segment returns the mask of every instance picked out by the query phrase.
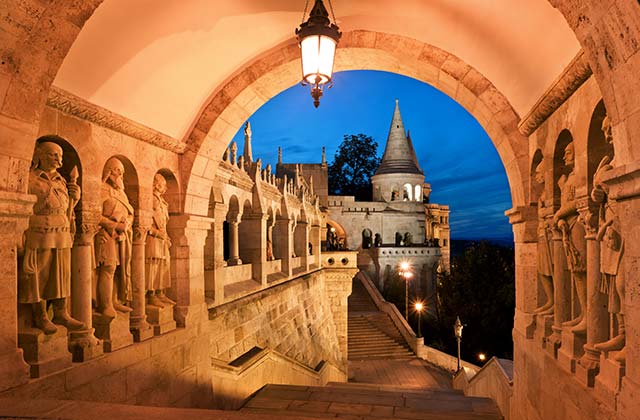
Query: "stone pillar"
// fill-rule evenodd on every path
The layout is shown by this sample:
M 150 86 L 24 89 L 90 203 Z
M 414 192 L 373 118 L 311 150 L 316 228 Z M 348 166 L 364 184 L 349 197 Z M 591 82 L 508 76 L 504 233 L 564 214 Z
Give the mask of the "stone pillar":
M 229 224 L 229 250 L 230 256 L 228 262 L 227 260 L 228 265 L 241 265 L 242 261 L 239 255 L 239 229 L 240 217 L 239 215 L 234 218 L 227 220 Z
M 17 267 L 18 247 L 22 247 L 22 236 L 28 225 L 28 220 L 36 200 L 35 196 L 12 192 L 0 191 L 0 241 L 3 245 L 0 249 L 0 294 L 0 339 L 0 391 L 24 384 L 29 380 L 29 365 L 25 363 L 22 349 L 18 347 L 18 340 L 17 333 L 18 327 L 17 310 L 17 286 L 18 272 Z
M 206 287 L 208 297 L 213 298 L 214 304 L 217 305 L 224 303 L 224 285 L 223 278 L 220 271 L 226 267 L 227 263 L 224 259 L 224 222 L 226 218 L 227 210 L 224 206 L 216 205 L 214 211 L 213 236 L 212 247 L 213 269 L 212 275 L 207 279 L 208 283 Z M 208 261 L 205 265 L 211 264 Z
M 309 270 L 308 245 L 309 241 L 309 224 L 305 221 L 298 221 L 294 233 L 294 251 L 297 256 L 302 258 L 301 266 L 305 272 Z
M 585 228 L 587 245 L 587 306 L 585 315 L 587 319 L 587 328 L 586 343 L 583 348 L 585 352 L 576 367 L 576 373 L 580 381 L 586 386 L 592 387 L 596 376 L 599 371 L 600 352 L 593 347 L 593 345 L 608 340 L 608 317 L 606 296 L 600 292 L 600 242 L 596 240 L 597 228 L 597 219 L 586 203 L 579 208 L 581 220 Z
M 293 246 L 291 233 L 293 222 L 291 219 L 283 218 L 278 218 L 276 221 L 275 230 L 275 234 L 273 238 L 274 242 L 274 252 L 276 256 L 281 258 L 282 270 L 285 275 L 289 277 L 292 275 L 292 271 L 291 256 L 293 252 Z
M 245 214 L 239 229 L 242 240 L 242 247 L 244 263 L 250 263 L 252 266 L 252 278 L 263 285 L 267 284 L 264 264 L 266 261 L 266 249 L 267 245 L 266 230 L 267 232 L 266 222 L 269 215 L 263 214 Z
M 172 215 L 168 223 L 168 231 L 173 245 L 171 249 L 172 262 L 171 266 L 172 282 L 171 294 L 169 297 L 177 302 L 174 308 L 174 317 L 179 327 L 185 327 L 202 321 L 206 316 L 204 272 L 204 249 L 203 245 L 207 235 L 215 219 L 208 217 L 182 214 L 180 215 Z
M 334 258 L 337 262 L 346 256 L 350 263 L 348 266 L 341 266 L 335 265 L 330 268 L 324 267 L 324 273 L 325 289 L 330 302 L 332 314 L 336 329 L 342 364 L 341 368 L 347 373 L 348 343 L 348 298 L 352 290 L 352 280 L 358 271 L 356 264 L 357 260 L 357 252 L 338 252 Z
M 553 251 L 554 271 L 553 275 L 554 283 L 554 322 L 552 327 L 553 333 L 549 339 L 547 349 L 554 358 L 557 358 L 557 352 L 562 340 L 561 341 L 562 328 L 561 324 L 571 318 L 571 279 L 567 268 L 561 233 L 557 229 L 553 229 Z
M 537 209 L 531 206 L 514 208 L 504 213 L 508 216 L 513 229 L 515 247 L 514 252 L 516 291 L 516 306 L 514 324 L 514 328 L 527 338 L 532 338 L 535 327 L 535 319 L 533 312 L 537 306 L 538 291 L 536 258 L 537 238 Z
M 92 281 L 94 274 L 93 260 L 94 256 L 94 237 L 98 230 L 99 213 L 93 214 L 85 212 L 81 216 L 81 223 L 77 230 L 73 247 L 71 253 L 71 299 L 68 303 L 73 317 L 86 325 L 87 329 L 79 331 L 71 331 L 69 338 L 69 347 L 71 351 L 73 362 L 83 362 L 99 356 L 103 354 L 103 345 L 94 335 L 92 308 Z
M 153 329 L 147 321 L 146 306 L 146 298 L 145 263 L 145 255 L 146 239 L 149 229 L 150 221 L 140 215 L 140 220 L 133 226 L 132 259 L 131 263 L 132 277 L 133 305 L 130 320 L 130 328 L 136 342 L 140 342 L 150 338 L 154 335 Z

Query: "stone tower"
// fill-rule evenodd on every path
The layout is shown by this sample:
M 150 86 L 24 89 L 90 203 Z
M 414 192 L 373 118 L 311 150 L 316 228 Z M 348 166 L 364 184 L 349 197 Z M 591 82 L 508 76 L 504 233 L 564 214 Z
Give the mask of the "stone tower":
M 374 201 L 400 201 L 423 202 L 424 173 L 419 166 L 410 137 L 406 134 L 399 107 L 397 98 L 395 108 L 382 161 L 375 174 L 371 179 L 372 183 Z

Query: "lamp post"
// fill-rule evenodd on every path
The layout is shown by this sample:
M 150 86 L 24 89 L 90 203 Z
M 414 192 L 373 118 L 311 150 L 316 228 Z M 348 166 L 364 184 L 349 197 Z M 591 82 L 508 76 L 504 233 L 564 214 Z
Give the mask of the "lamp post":
M 413 274 L 410 270 L 410 266 L 408 262 L 404 261 L 405 262 L 401 262 L 399 274 L 404 279 L 405 283 L 405 318 L 408 322 L 408 284 Z
M 416 302 L 415 305 L 415 309 L 418 314 L 418 329 L 417 338 L 421 338 L 421 313 L 424 307 L 422 302 Z
M 329 3 L 334 23 L 330 21 L 328 12 L 324 5 L 322 0 L 315 0 L 314 6 L 310 12 L 308 20 L 302 23 L 295 31 L 301 51 L 302 67 L 302 85 L 311 85 L 311 95 L 314 100 L 314 106 L 318 108 L 320 98 L 323 93 L 323 88 L 325 84 L 331 85 L 335 51 L 341 35 L 338 27 L 330 0 Z M 303 21 L 306 14 L 308 4 L 307 0 L 303 14 Z
M 455 336 L 457 340 L 457 347 L 458 351 L 457 356 L 457 371 L 461 370 L 460 369 L 460 346 L 463 326 L 458 316 L 454 325 L 454 330 Z

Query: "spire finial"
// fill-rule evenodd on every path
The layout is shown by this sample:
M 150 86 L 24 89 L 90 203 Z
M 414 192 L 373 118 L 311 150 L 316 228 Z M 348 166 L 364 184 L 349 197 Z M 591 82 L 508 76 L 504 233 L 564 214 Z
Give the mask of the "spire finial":
M 282 149 L 279 145 L 278 150 L 278 164 L 282 165 Z
M 252 133 L 250 123 L 248 120 L 245 125 L 244 134 L 244 149 L 243 154 L 245 158 L 245 161 L 252 162 L 253 162 L 252 156 L 252 152 L 251 139 Z
M 326 151 L 325 146 L 322 146 L 322 162 L 321 160 L 322 165 L 326 165 L 327 164 L 326 159 Z

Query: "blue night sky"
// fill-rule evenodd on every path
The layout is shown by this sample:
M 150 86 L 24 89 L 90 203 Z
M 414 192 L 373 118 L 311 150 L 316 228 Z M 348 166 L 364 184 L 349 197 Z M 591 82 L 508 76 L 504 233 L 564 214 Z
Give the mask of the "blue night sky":
M 325 92 L 318 109 L 314 109 L 308 87 L 294 86 L 284 91 L 266 103 L 251 116 L 253 157 L 263 159 L 263 167 L 269 162 L 275 167 L 278 146 L 282 146 L 284 163 L 319 163 L 321 159 L 321 146 L 326 146 L 327 160 L 330 165 L 334 155 L 345 134 L 363 133 L 372 136 L 378 143 L 378 155 L 383 154 L 396 98 L 398 99 L 405 128 L 410 131 L 420 166 L 432 188 L 431 202 L 450 205 L 451 238 L 456 239 L 512 239 L 512 232 L 504 211 L 512 207 L 507 178 L 501 161 L 491 141 L 483 129 L 469 113 L 448 96 L 429 85 L 411 78 L 390 73 L 374 71 L 348 71 L 334 74 L 335 87 Z M 244 138 L 242 127 L 234 137 L 241 152 Z

